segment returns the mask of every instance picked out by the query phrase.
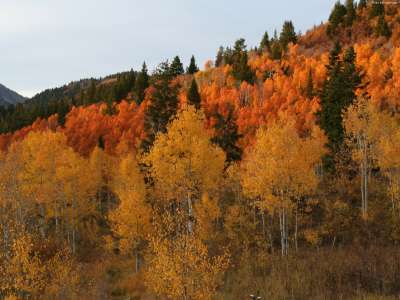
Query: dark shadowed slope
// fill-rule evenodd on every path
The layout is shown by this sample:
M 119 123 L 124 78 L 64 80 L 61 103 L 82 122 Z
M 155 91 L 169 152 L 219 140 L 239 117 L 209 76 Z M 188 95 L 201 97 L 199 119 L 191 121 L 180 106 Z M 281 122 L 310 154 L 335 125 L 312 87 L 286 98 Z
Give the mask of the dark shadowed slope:
M 0 105 L 6 106 L 7 105 L 11 105 L 9 104 L 15 105 L 15 104 L 24 102 L 26 99 L 26 98 L 13 91 L 1 84 L 0 85 Z

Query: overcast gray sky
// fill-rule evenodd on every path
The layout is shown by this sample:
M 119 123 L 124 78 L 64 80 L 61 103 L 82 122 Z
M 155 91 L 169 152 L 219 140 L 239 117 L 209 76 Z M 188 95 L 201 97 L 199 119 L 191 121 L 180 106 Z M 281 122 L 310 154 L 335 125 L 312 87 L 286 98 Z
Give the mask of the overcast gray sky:
M 44 89 L 59 86 L 74 80 L 89 77 L 98 77 L 132 68 L 138 69 L 145 60 L 152 70 L 158 63 L 179 54 L 186 65 L 193 53 L 201 68 L 206 60 L 214 58 L 219 45 L 231 45 L 237 38 L 244 37 L 250 47 L 258 44 L 264 31 L 268 30 L 271 36 L 275 28 L 279 30 L 284 20 L 292 19 L 297 30 L 304 32 L 314 25 L 326 20 L 333 5 L 336 0 L 210 0 L 148 0 L 144 1 L 132 0 L 0 0 L 0 82 L 26 96 L 31 96 Z

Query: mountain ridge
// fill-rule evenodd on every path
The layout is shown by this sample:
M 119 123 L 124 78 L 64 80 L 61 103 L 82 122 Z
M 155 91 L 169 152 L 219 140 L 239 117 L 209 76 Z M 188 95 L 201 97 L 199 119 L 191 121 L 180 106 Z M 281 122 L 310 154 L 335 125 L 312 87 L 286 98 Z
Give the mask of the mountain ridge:
M 12 105 L 16 105 L 16 104 L 25 102 L 28 98 L 25 97 L 12 90 L 4 85 L 0 83 L 0 105 L 5 106 Z

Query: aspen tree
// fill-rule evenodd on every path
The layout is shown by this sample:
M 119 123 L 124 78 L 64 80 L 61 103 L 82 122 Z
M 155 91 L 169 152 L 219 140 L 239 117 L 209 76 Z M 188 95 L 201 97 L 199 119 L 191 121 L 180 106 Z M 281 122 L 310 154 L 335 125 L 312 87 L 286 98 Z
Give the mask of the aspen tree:
M 345 129 L 346 136 L 345 140 L 351 151 L 353 159 L 358 163 L 360 171 L 361 209 L 362 216 L 365 220 L 368 215 L 368 211 L 369 185 L 371 169 L 375 166 L 376 162 L 377 148 L 376 150 L 377 144 L 380 138 L 380 118 L 376 108 L 374 106 L 367 98 L 358 98 L 356 102 L 349 107 L 344 113 L 343 118 L 344 118 L 343 125 Z
M 289 217 L 293 209 L 298 204 L 292 201 L 311 193 L 316 187 L 318 183 L 318 178 L 316 172 L 316 168 L 320 162 L 321 157 L 324 153 L 324 138 L 320 130 L 315 127 L 310 136 L 302 138 L 297 132 L 294 119 L 281 119 L 265 128 L 261 128 L 257 133 L 255 145 L 249 151 L 242 164 L 242 184 L 245 194 L 250 197 L 258 199 L 257 205 L 260 209 L 269 211 L 270 213 L 277 211 L 279 215 L 279 219 L 281 236 L 281 255 L 287 255 L 289 248 Z
M 229 256 L 226 251 L 220 255 L 211 256 L 206 246 L 195 232 L 190 233 L 186 232 L 171 235 L 170 229 L 174 227 L 172 223 L 174 218 L 165 213 L 162 220 L 156 226 L 155 235 L 151 237 L 149 241 L 151 253 L 145 275 L 146 285 L 156 294 L 160 296 L 165 296 L 169 299 L 196 300 L 211 300 L 215 296 L 217 289 L 222 283 L 223 276 L 229 265 Z
M 140 266 L 140 246 L 150 232 L 151 209 L 146 202 L 146 189 L 144 179 L 140 172 L 139 167 L 135 158 L 132 154 L 129 154 L 121 160 L 112 183 L 112 188 L 119 199 L 119 204 L 117 208 L 110 212 L 110 218 L 112 225 L 114 231 L 120 239 L 120 244 L 121 250 L 125 253 L 133 252 L 136 260 L 135 269 L 137 273 Z
M 211 192 L 217 188 L 223 173 L 225 160 L 225 154 L 221 149 L 211 143 L 210 137 L 204 127 L 204 116 L 202 112 L 197 110 L 192 106 L 188 106 L 181 111 L 173 122 L 168 127 L 167 133 L 157 135 L 153 148 L 144 160 L 150 167 L 150 173 L 155 182 L 155 187 L 159 194 L 164 196 L 167 201 L 174 199 L 181 205 L 185 204 L 187 212 L 187 230 L 192 233 L 194 218 L 193 207 L 194 201 L 198 200 L 202 193 Z

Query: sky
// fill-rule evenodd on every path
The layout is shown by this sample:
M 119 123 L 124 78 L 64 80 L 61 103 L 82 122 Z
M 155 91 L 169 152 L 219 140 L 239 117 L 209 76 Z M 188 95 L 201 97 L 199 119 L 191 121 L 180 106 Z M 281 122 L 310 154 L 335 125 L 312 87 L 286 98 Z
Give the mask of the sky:
M 257 46 L 265 30 L 272 36 L 275 29 L 279 31 L 284 20 L 292 20 L 297 31 L 304 32 L 326 20 L 336 0 L 162 0 L 0 0 L 0 82 L 28 98 L 45 89 L 60 86 L 74 80 L 91 77 L 101 77 L 110 74 L 131 69 L 139 69 L 145 60 L 151 71 L 159 63 L 178 54 L 186 66 L 192 54 L 195 55 L 198 64 L 201 68 L 207 60 L 214 59 L 219 46 L 232 45 L 236 39 L 245 37 L 248 47 Z

